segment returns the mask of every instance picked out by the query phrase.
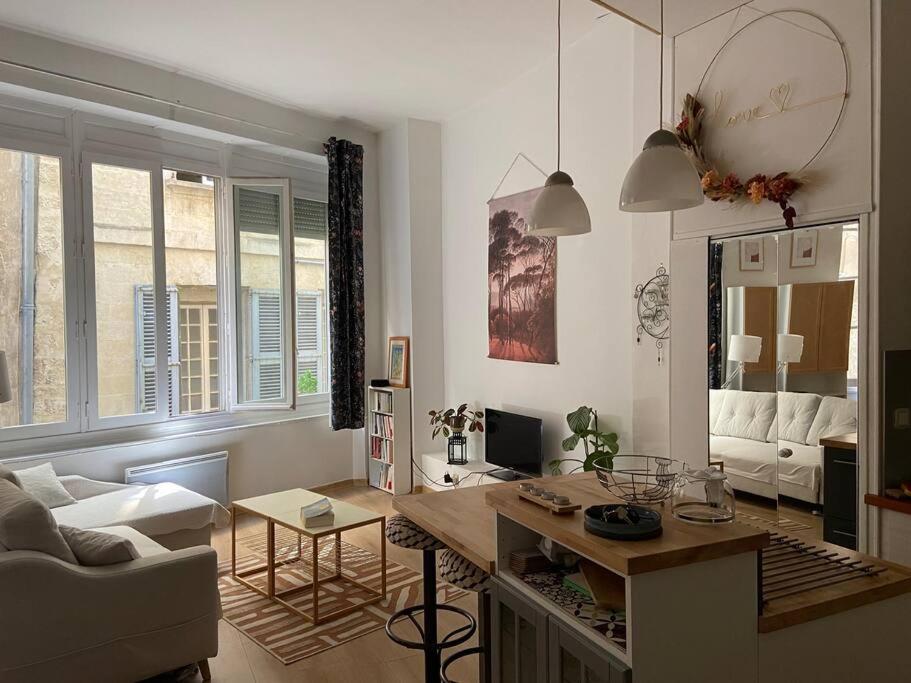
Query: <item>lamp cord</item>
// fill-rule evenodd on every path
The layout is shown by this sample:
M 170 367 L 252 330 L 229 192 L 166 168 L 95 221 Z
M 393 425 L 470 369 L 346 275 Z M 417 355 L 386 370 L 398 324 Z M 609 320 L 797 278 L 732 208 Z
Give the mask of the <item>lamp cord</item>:
M 659 124 L 658 128 L 660 131 L 663 127 L 663 85 L 664 63 L 664 0 L 660 0 L 660 34 L 659 38 L 660 42 L 659 61 Z
M 561 161 L 561 84 L 562 70 L 561 66 L 562 38 L 561 32 L 562 16 L 562 0 L 558 0 L 557 17 L 557 109 L 556 113 L 557 125 L 557 171 L 560 171 Z

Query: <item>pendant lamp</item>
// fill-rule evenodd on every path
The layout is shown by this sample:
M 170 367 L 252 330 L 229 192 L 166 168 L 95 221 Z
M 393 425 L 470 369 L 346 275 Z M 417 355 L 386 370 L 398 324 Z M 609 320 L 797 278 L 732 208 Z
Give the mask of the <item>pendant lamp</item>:
M 628 170 L 623 183 L 619 203 L 620 210 L 627 212 L 658 212 L 691 208 L 703 204 L 704 198 L 699 175 L 681 147 L 674 133 L 663 129 L 663 91 L 664 17 L 662 0 L 661 5 L 661 32 L 659 94 L 659 128 L 646 139 L 642 150 Z
M 544 188 L 535 201 L 528 222 L 528 234 L 538 236 L 567 236 L 587 233 L 591 232 L 591 222 L 589 213 L 584 201 L 573 185 L 573 181 L 570 175 L 560 170 L 561 120 L 561 59 L 562 55 L 561 20 L 562 0 L 558 0 L 557 7 L 557 170 L 547 178 Z

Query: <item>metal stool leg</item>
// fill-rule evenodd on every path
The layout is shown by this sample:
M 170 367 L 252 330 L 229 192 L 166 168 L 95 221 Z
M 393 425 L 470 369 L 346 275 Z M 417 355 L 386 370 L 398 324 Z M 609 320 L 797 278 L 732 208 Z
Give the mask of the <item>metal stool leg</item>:
M 424 635 L 425 683 L 438 683 L 440 672 L 440 652 L 438 646 L 437 616 L 436 577 L 436 552 L 431 550 L 422 551 L 423 559 L 423 579 Z

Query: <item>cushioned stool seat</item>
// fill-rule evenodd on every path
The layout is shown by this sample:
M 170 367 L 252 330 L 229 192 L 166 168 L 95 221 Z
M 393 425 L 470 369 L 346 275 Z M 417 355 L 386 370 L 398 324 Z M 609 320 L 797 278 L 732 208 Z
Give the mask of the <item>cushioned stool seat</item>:
M 448 547 L 439 557 L 439 568 L 441 577 L 450 584 L 468 591 L 479 592 L 486 589 L 490 579 L 490 575 L 479 567 Z
M 437 605 L 436 586 L 436 551 L 447 549 L 447 546 L 421 527 L 403 515 L 399 514 L 388 519 L 385 529 L 386 539 L 399 547 L 421 551 L 423 556 L 424 602 L 398 610 L 388 618 L 385 628 L 388 637 L 394 642 L 406 648 L 423 650 L 425 658 L 425 680 L 434 683 L 440 680 L 440 663 L 442 650 L 464 644 L 477 631 L 477 621 L 467 610 L 450 605 Z M 463 624 L 439 639 L 436 631 L 439 612 L 447 612 L 462 618 Z M 397 625 L 407 620 L 419 636 L 418 640 L 409 639 L 395 633 Z M 423 615 L 423 627 L 417 619 L 417 615 Z
M 435 537 L 403 515 L 399 514 L 388 519 L 385 528 L 385 534 L 388 541 L 393 544 L 404 548 L 425 551 L 443 550 L 447 547 Z

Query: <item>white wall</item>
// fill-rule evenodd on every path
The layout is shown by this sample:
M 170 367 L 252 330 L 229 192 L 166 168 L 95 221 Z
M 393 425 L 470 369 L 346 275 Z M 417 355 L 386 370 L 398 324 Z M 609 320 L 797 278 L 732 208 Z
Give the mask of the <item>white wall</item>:
M 438 445 L 431 442 L 426 416 L 429 410 L 440 408 L 443 400 L 442 231 L 441 186 L 441 126 L 435 122 L 408 119 L 379 134 L 380 166 L 384 306 L 386 336 L 410 336 L 410 383 L 414 422 L 412 431 L 414 452 L 418 454 L 431 450 Z
M 545 461 L 563 456 L 559 444 L 566 435 L 565 414 L 584 403 L 599 410 L 602 426 L 618 430 L 623 450 L 632 448 L 631 353 L 635 337 L 631 323 L 630 218 L 617 210 L 619 188 L 632 157 L 632 25 L 611 15 L 564 52 L 563 109 L 563 169 L 571 174 L 592 215 L 592 233 L 559 240 L 557 259 L 557 333 L 558 365 L 543 365 L 488 359 L 487 317 L 488 199 L 516 154 L 522 152 L 547 171 L 555 165 L 555 60 L 531 71 L 481 103 L 446 120 L 443 125 L 443 267 L 445 399 L 450 406 L 466 401 L 481 407 L 495 407 L 544 418 Z M 498 196 L 541 185 L 544 177 L 521 159 L 502 187 Z M 482 458 L 482 437 L 468 439 L 474 456 Z
M 301 110 L 280 106 L 201 81 L 124 58 L 0 26 L 0 58 L 91 81 L 122 88 L 218 114 L 214 116 L 86 84 L 0 65 L 0 81 L 198 126 L 290 148 L 322 154 L 322 143 L 332 135 L 346 138 L 364 146 L 364 240 L 367 355 L 367 377 L 380 376 L 384 371 L 385 330 L 383 325 L 379 223 L 377 134 L 346 121 L 311 115 Z M 227 448 L 231 454 L 231 493 L 241 496 L 294 486 L 313 486 L 352 477 L 352 471 L 363 476 L 363 431 L 333 433 L 326 417 L 302 419 L 271 425 L 161 441 L 153 445 L 126 445 L 103 450 L 83 451 L 53 459 L 57 471 L 121 478 L 124 465 L 153 461 Z M 224 117 L 235 117 L 248 123 L 240 123 Z
M 671 339 L 663 342 L 662 363 L 658 364 L 658 351 L 653 339 L 643 333 L 640 345 L 633 343 L 631 361 L 632 379 L 631 388 L 632 400 L 633 440 L 637 452 L 652 455 L 668 455 L 670 450 L 669 429 L 669 368 L 673 353 L 675 328 L 673 318 L 671 324 Z M 658 127 L 659 105 L 658 97 L 659 79 L 659 37 L 643 29 L 636 28 L 633 37 L 633 152 L 638 154 L 645 139 Z M 672 294 L 677 273 L 670 269 L 670 216 L 666 213 L 631 213 L 631 286 L 643 283 L 653 276 L 658 266 L 662 265 L 669 270 Z M 634 330 L 638 324 L 636 304 L 631 295 L 630 300 L 631 323 Z

